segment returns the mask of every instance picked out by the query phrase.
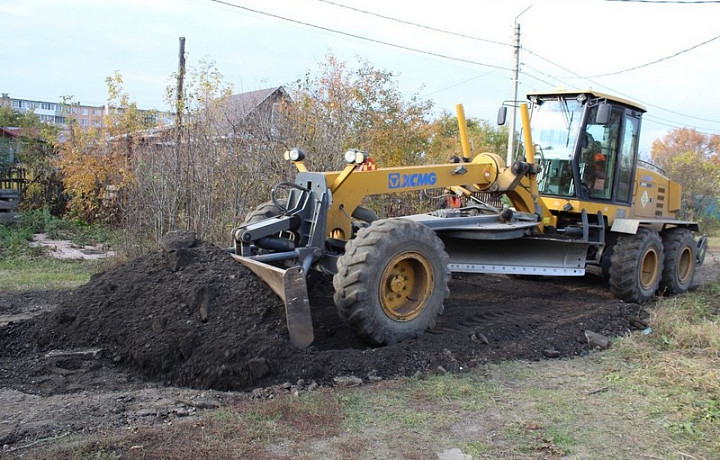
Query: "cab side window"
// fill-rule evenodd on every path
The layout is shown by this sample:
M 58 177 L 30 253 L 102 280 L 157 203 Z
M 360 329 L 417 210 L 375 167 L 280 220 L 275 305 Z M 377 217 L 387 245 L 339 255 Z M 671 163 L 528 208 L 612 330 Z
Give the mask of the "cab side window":
M 626 115 L 625 118 L 623 136 L 619 158 L 618 186 L 616 199 L 620 202 L 629 203 L 631 199 L 632 191 L 632 179 L 633 165 L 635 160 L 639 131 L 639 119 L 635 117 Z

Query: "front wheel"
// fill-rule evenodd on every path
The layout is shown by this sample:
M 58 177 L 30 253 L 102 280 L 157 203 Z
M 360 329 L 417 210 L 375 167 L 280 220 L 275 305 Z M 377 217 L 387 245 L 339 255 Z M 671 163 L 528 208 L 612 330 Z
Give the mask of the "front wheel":
M 661 292 L 666 292 L 669 294 L 679 294 L 685 292 L 691 287 L 694 277 L 696 265 L 696 255 L 697 245 L 692 234 L 688 229 L 680 228 L 673 228 L 663 233 L 663 241 L 665 254 L 664 261 L 664 266 L 660 286 Z
M 627 302 L 643 303 L 653 299 L 658 288 L 663 270 L 663 245 L 658 233 L 647 228 L 640 228 L 635 235 L 623 235 L 619 236 L 614 248 L 609 269 L 609 282 L 612 292 L 621 299 Z
M 360 230 L 355 238 L 347 243 L 344 254 L 337 260 L 338 271 L 333 280 L 335 291 L 334 298 L 339 314 L 354 331 L 358 335 L 373 345 L 387 345 L 420 335 L 428 328 L 434 326 L 435 318 L 444 311 L 443 302 L 449 293 L 448 282 L 450 274 L 448 266 L 449 259 L 442 242 L 431 229 L 421 224 L 405 219 L 386 219 L 376 221 L 367 227 Z

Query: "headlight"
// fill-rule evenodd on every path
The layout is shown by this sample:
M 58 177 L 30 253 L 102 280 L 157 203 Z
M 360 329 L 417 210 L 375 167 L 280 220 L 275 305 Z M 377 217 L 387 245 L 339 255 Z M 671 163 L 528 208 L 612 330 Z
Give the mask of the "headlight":
M 355 163 L 356 164 L 360 164 L 364 163 L 368 156 L 365 152 L 360 151 L 358 150 L 352 149 L 347 151 L 346 151 L 344 156 L 346 163 L 351 164 Z
M 305 156 L 305 154 L 302 150 L 295 148 L 285 152 L 284 157 L 286 160 L 291 161 L 300 161 L 304 160 Z

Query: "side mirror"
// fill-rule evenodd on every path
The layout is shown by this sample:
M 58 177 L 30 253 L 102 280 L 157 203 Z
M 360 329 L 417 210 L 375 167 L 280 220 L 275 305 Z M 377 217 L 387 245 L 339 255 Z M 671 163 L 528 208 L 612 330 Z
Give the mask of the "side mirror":
M 610 116 L 612 108 L 611 104 L 603 102 L 604 103 L 599 104 L 596 116 L 596 123 L 602 125 L 607 125 L 610 120 Z
M 505 106 L 501 106 L 498 111 L 497 116 L 497 124 L 500 126 L 504 125 L 506 121 L 507 113 L 507 107 Z

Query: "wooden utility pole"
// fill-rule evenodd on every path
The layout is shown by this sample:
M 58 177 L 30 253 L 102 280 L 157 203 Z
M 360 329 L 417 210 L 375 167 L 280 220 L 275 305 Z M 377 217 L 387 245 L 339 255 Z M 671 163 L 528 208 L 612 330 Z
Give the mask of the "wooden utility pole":
M 184 108 L 183 98 L 185 69 L 185 37 L 179 37 L 179 60 L 177 82 L 176 107 L 176 125 L 180 131 L 182 124 L 182 115 Z
M 175 193 L 178 193 L 176 204 L 171 212 L 170 229 L 174 230 L 178 223 L 178 212 L 181 207 L 188 208 L 188 204 L 190 200 L 188 189 L 180 188 L 179 184 L 185 183 L 181 163 L 182 134 L 183 130 L 182 116 L 184 111 L 184 78 L 186 69 L 185 66 L 185 37 L 179 37 L 179 59 L 177 81 L 176 108 L 175 131 L 176 129 L 175 148 L 175 162 L 174 166 L 175 178 L 175 184 L 179 185 Z

